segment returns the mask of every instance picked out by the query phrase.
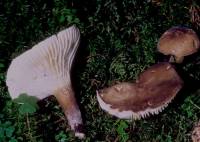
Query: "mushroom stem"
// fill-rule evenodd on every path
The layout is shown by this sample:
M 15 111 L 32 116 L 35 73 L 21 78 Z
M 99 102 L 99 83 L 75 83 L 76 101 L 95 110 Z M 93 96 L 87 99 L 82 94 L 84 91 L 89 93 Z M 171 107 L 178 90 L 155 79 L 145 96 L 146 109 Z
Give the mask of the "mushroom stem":
M 182 63 L 184 59 L 184 57 L 177 57 L 179 56 L 175 57 L 175 62 L 178 63 Z
M 169 61 L 171 63 L 182 63 L 184 59 L 184 57 L 180 57 L 171 55 Z
M 176 61 L 175 57 L 171 55 L 169 61 L 171 63 L 175 63 Z
M 56 98 L 58 102 L 61 106 L 63 110 L 68 121 L 68 123 L 73 131 L 75 132 L 75 136 L 81 139 L 85 137 L 85 134 L 83 132 L 83 124 L 80 110 L 79 109 L 78 104 L 77 104 L 73 90 L 72 91 L 71 87 L 64 87 L 57 90 L 54 95 Z

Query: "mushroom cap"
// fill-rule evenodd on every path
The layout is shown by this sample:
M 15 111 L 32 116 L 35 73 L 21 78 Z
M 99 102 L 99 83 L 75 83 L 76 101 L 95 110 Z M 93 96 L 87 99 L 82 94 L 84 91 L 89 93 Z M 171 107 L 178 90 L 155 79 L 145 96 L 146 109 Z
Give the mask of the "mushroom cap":
M 173 27 L 168 30 L 165 32 L 164 33 L 159 40 L 158 43 L 157 47 L 159 52 L 163 53 L 165 55 L 173 55 L 176 57 L 182 57 L 193 54 L 193 53 L 197 52 L 200 47 L 199 39 L 196 33 L 191 29 L 185 27 L 181 27 L 177 26 L 178 27 Z
M 140 119 L 141 117 L 145 117 L 150 114 L 158 113 L 158 112 L 163 110 L 168 104 L 176 95 L 181 88 L 183 84 L 181 79 L 176 72 L 174 68 L 171 64 L 167 63 L 160 63 L 155 65 L 154 65 L 147 69 L 147 70 L 140 74 L 138 80 L 134 83 L 123 82 L 99 91 L 97 91 L 97 98 L 100 105 L 102 109 L 103 109 L 109 113 L 120 118 L 127 119 Z
M 55 90 L 64 86 L 71 86 L 70 73 L 71 67 L 73 59 L 79 44 L 80 38 L 80 34 L 79 30 L 74 26 L 72 26 L 60 32 L 59 33 L 48 38 L 34 46 L 30 49 L 14 59 L 9 67 L 7 72 L 6 83 L 8 87 L 9 92 L 12 98 L 17 98 L 20 94 L 25 93 L 31 96 L 36 96 L 38 99 L 42 99 L 50 95 L 53 95 Z

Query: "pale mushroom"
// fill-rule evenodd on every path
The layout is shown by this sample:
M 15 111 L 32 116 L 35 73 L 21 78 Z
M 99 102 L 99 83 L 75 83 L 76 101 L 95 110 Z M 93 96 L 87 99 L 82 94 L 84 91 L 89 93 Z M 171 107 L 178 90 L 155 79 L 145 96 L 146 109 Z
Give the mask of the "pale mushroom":
M 191 139 L 192 137 L 192 142 L 200 142 L 200 122 L 197 122 L 194 127 L 192 132 Z
M 164 33 L 159 40 L 157 47 L 159 52 L 163 53 L 165 55 L 171 55 L 170 60 L 170 62 L 182 63 L 184 56 L 187 56 L 197 52 L 200 47 L 199 39 L 196 33 L 191 29 L 184 27 L 180 27 L 176 26 L 178 27 L 173 27 L 168 30 L 165 32 Z
M 104 90 L 97 91 L 97 98 L 101 108 L 106 111 L 110 114 L 122 119 L 137 119 L 144 118 L 151 114 L 157 114 L 163 110 L 172 100 L 178 92 L 182 87 L 183 83 L 181 79 L 177 73 L 172 65 L 168 63 L 161 63 L 154 65 L 147 69 L 147 70 L 140 74 L 138 80 L 134 83 L 130 83 L 126 82 L 120 83 L 108 88 L 102 89 Z
M 77 104 L 72 87 L 70 76 L 71 67 L 74 59 L 75 54 L 79 45 L 80 37 L 80 33 L 78 29 L 74 25 L 64 30 L 59 32 L 59 33 L 48 38 L 34 46 L 33 48 L 25 52 L 13 60 L 7 72 L 7 77 L 6 82 L 10 95 L 13 99 L 18 97 L 20 94 L 25 93 L 31 96 L 35 96 L 40 100 L 51 95 L 54 95 L 61 106 L 64 112 L 69 124 L 71 128 L 75 133 L 75 136 L 82 138 L 84 137 L 84 133 L 82 131 L 82 120 L 81 113 Z

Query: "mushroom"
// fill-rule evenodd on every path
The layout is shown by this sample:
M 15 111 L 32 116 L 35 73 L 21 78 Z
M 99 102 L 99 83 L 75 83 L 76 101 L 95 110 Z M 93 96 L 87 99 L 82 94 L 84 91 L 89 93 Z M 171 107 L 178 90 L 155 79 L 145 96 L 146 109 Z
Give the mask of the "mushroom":
M 193 142 L 200 142 L 200 121 L 196 123 L 194 127 L 191 135 L 192 141 Z
M 164 33 L 159 40 L 158 43 L 157 47 L 159 52 L 163 53 L 165 55 L 171 55 L 170 60 L 170 62 L 182 63 L 184 56 L 187 56 L 197 52 L 200 46 L 199 39 L 196 33 L 191 29 L 185 27 L 181 27 L 177 26 L 178 27 L 173 27 L 168 30 L 165 32 Z M 173 59 L 174 58 L 176 59 Z
M 175 70 L 173 66 L 169 63 L 163 62 L 152 66 L 138 76 L 140 77 L 134 82 L 136 83 L 124 82 L 120 83 L 110 87 L 97 91 L 97 99 L 99 103 L 101 108 L 106 111 L 110 114 L 122 119 L 137 119 L 144 118 L 152 114 L 157 114 L 163 110 L 172 100 L 176 95 L 181 88 L 182 88 L 183 82 Z
M 59 33 L 48 38 L 34 46 L 30 49 L 14 59 L 8 69 L 7 74 L 6 83 L 8 87 L 8 90 L 12 99 L 17 98 L 20 94 L 25 93 L 31 96 L 35 96 L 40 100 L 45 98 L 51 95 L 54 95 L 61 106 L 64 112 L 70 126 L 75 133 L 75 137 L 84 138 L 84 134 L 82 130 L 83 123 L 82 120 L 81 113 L 77 104 L 72 87 L 70 76 L 70 73 L 75 54 L 79 45 L 80 38 L 80 34 L 79 30 L 74 26 L 72 26 L 60 32 Z

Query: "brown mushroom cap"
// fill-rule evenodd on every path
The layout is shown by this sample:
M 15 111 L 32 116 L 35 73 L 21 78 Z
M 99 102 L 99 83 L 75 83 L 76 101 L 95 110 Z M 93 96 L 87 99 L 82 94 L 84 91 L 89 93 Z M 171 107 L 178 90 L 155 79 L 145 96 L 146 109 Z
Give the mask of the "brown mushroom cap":
M 159 40 L 157 47 L 159 52 L 163 53 L 165 55 L 173 55 L 175 58 L 177 63 L 181 63 L 184 57 L 192 54 L 198 51 L 198 50 L 200 46 L 199 39 L 196 33 L 191 29 L 184 27 L 173 27 L 171 28 L 165 32 L 164 33 Z
M 149 114 L 157 113 L 163 109 L 175 97 L 178 92 L 182 87 L 183 83 L 181 79 L 171 64 L 167 63 L 160 63 L 155 65 L 154 65 L 147 69 L 147 70 L 140 74 L 138 80 L 134 83 L 128 83 L 124 82 L 105 89 L 99 91 L 97 95 L 100 106 L 111 114 L 116 116 L 120 118 L 128 118 L 128 119 L 132 117 L 136 119 L 143 117 Z M 110 105 L 105 108 L 103 105 Z M 129 115 L 122 112 L 129 112 Z

